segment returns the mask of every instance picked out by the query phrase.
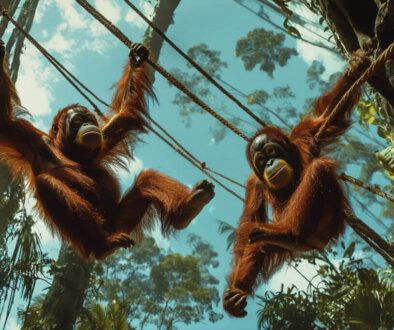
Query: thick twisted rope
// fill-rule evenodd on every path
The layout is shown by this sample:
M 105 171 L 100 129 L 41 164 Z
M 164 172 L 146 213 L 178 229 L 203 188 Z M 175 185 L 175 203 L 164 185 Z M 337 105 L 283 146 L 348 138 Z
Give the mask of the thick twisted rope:
M 205 170 L 214 174 L 230 182 L 243 188 L 247 188 L 245 186 L 238 182 L 212 169 L 207 166 L 205 162 L 203 162 L 198 159 L 190 152 L 178 141 L 170 134 L 158 123 L 154 120 L 151 117 L 147 116 L 150 121 L 176 145 L 180 150 L 188 156 L 189 160 L 195 162 L 199 167 L 201 169 Z
M 179 148 L 177 147 L 158 133 L 157 131 L 152 128 L 150 128 L 150 130 L 173 149 L 186 159 L 189 160 L 190 163 L 201 171 L 207 176 L 218 184 L 224 189 L 230 193 L 243 202 L 244 202 L 244 199 L 236 193 L 227 187 L 209 173 L 191 158 Z
M 194 94 L 188 90 L 185 86 L 158 64 L 149 59 L 146 61 L 156 70 L 165 77 L 168 81 L 174 85 L 185 94 L 189 96 L 192 100 L 202 108 L 208 112 L 214 117 L 227 127 L 246 141 L 251 140 L 245 135 L 237 128 L 217 113 L 202 101 Z M 75 0 L 86 10 L 102 24 L 123 43 L 124 43 L 129 49 L 132 43 L 118 28 L 116 28 L 113 24 L 94 8 L 88 3 L 84 0 Z M 375 189 L 370 186 L 368 190 L 374 193 Z M 382 194 L 377 194 L 385 198 L 385 193 Z M 347 181 L 347 178 L 341 179 Z M 353 183 L 357 182 L 356 178 Z M 366 185 L 360 186 L 364 188 Z
M 233 125 L 224 118 L 217 113 L 205 103 L 201 100 L 194 94 L 187 89 L 184 85 L 157 63 L 150 59 L 145 60 L 149 64 L 172 84 L 185 94 L 191 98 L 193 102 L 194 102 L 207 112 L 209 113 L 221 123 L 227 127 L 245 140 L 249 142 L 249 138 Z M 76 0 L 80 5 L 94 17 L 103 25 L 114 35 L 123 43 L 129 48 L 131 47 L 132 43 L 124 34 L 107 19 L 93 7 L 85 0 Z
M 340 175 L 339 173 L 339 178 L 343 180 L 359 186 L 367 190 L 384 198 L 392 202 L 394 202 L 394 198 L 393 196 L 378 189 L 365 184 L 362 181 L 350 176 L 346 175 L 345 173 L 341 173 Z
M 325 130 L 333 121 L 339 113 L 349 99 L 361 86 L 364 83 L 374 75 L 378 69 L 383 64 L 394 55 L 394 41 L 390 46 L 383 51 L 380 55 L 356 81 L 352 85 L 342 97 L 331 112 L 326 121 L 322 125 L 319 129 L 315 136 L 315 141 L 317 145 L 321 137 Z M 380 190 L 370 186 L 357 179 L 343 173 L 338 176 L 343 180 L 352 183 L 361 187 L 386 199 L 394 203 L 394 197 Z
M 378 253 L 394 268 L 394 247 L 387 242 L 382 238 L 371 228 L 358 218 L 349 210 L 347 213 L 347 217 L 346 220 L 349 226 L 351 226 L 356 233 L 369 245 Z
M 27 32 L 21 27 L 9 16 L 7 11 L 0 7 L 1 12 L 9 21 L 13 23 L 18 30 L 34 45 L 62 75 L 92 106 L 95 112 L 106 121 L 106 118 L 103 114 L 87 95 L 82 92 L 81 89 L 71 80 L 73 79 L 83 88 L 89 92 L 92 96 L 107 107 L 111 109 L 111 106 L 100 98 L 89 89 L 48 52 Z M 151 127 L 147 128 L 182 156 L 189 161 L 200 170 L 224 189 L 242 201 L 244 199 L 207 172 L 208 171 L 213 173 L 233 183 L 243 187 L 241 184 L 225 176 L 218 172 L 211 169 L 204 164 L 206 163 L 200 161 L 195 157 L 177 141 L 160 125 L 149 116 L 147 114 L 147 119 L 151 121 L 156 126 L 173 141 L 178 145 L 179 149 L 161 135 Z
M 353 95 L 361 86 L 364 83 L 372 77 L 376 73 L 377 69 L 389 59 L 393 56 L 394 52 L 394 41 L 390 46 L 383 51 L 380 55 L 368 68 L 353 84 L 342 97 L 331 112 L 326 121 L 324 122 L 315 136 L 315 140 L 318 141 L 321 137 L 327 126 L 331 124 L 332 122 L 349 99 L 349 97 Z
M 94 94 L 85 86 L 74 76 L 60 63 L 50 54 L 27 32 L 9 15 L 7 10 L 0 6 L 0 10 L 2 15 L 7 19 L 27 38 L 42 54 L 63 76 L 90 104 L 93 108 L 96 113 L 103 119 L 104 115 L 96 105 L 72 80 L 73 79 L 92 95 Z
M 248 108 L 244 105 L 232 94 L 221 85 L 197 63 L 189 56 L 185 53 L 173 42 L 150 20 L 134 5 L 128 0 L 124 0 L 126 4 L 132 8 L 154 31 L 158 34 L 175 50 L 184 58 L 198 71 L 209 81 L 216 87 L 225 95 L 240 107 L 244 111 L 257 122 L 262 126 L 267 126 L 267 124 L 259 118 Z
M 394 264 L 391 258 L 393 258 L 393 248 L 374 231 L 351 213 L 349 213 L 347 221 L 350 226 L 374 249 L 383 256 L 385 260 L 393 266 Z M 67 75 L 68 74 L 98 100 L 107 106 L 110 106 L 100 99 L 67 70 L 54 58 L 36 41 L 25 31 L 8 15 L 7 11 L 0 7 L 1 13 L 11 21 L 37 48 L 50 62 L 67 80 L 82 95 L 92 104 L 95 109 L 99 110 L 82 91 L 72 81 Z M 148 117 L 156 125 L 181 148 L 178 148 L 162 136 L 150 126 L 151 131 L 186 159 L 226 190 L 242 201 L 244 201 L 244 199 L 228 188 L 207 172 L 205 163 L 201 162 L 196 158 L 172 137 L 158 124 Z M 212 172 L 230 181 L 243 187 L 244 186 L 233 180 L 228 178 L 213 170 L 209 169 Z M 83 0 L 75 0 L 79 2 Z

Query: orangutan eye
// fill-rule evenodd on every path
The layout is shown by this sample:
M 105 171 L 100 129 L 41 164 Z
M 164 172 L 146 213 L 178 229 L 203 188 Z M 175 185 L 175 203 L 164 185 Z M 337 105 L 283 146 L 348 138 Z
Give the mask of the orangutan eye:
M 73 123 L 77 124 L 81 124 L 83 121 L 83 120 L 82 116 L 78 115 L 73 118 Z
M 265 154 L 270 157 L 274 156 L 276 152 L 275 153 L 275 148 L 272 146 L 268 146 L 265 150 Z
M 260 153 L 259 153 L 255 156 L 254 161 L 256 167 L 261 167 L 263 166 L 265 161 L 265 157 Z
M 86 118 L 86 122 L 93 124 L 96 124 L 96 122 L 94 118 L 90 116 Z

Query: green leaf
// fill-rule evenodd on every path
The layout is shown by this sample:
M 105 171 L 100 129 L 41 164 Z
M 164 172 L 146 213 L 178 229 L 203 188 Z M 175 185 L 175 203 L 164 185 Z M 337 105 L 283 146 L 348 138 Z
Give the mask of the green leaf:
M 356 243 L 354 242 L 353 241 L 345 251 L 343 255 L 343 257 L 346 257 L 351 258 L 354 252 Z

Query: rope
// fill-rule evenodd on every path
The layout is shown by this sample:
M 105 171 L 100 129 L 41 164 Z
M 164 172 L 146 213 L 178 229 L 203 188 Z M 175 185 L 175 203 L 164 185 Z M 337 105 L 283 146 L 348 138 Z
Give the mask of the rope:
M 394 263 L 390 258 L 394 258 L 393 248 L 374 231 L 353 214 L 349 212 L 347 220 L 348 223 L 354 230 L 361 237 L 390 264 L 394 267 Z M 156 130 L 151 127 L 148 128 L 162 140 L 195 166 L 211 179 L 217 183 L 226 190 L 242 201 L 244 201 L 243 198 L 227 187 L 209 173 L 207 172 L 208 170 L 232 182 L 245 188 L 246 187 L 233 180 L 217 172 L 207 168 L 204 162 L 201 162 L 189 152 L 157 123 L 148 116 L 148 118 L 172 140 L 179 148 L 162 136 Z M 50 62 L 66 79 L 72 86 L 92 104 L 92 102 L 67 75 L 68 74 L 87 90 L 88 90 L 91 95 L 107 106 L 110 106 L 100 99 L 67 70 L 54 58 L 36 41 L 8 15 L 7 11 L 0 6 L 1 13 L 10 21 L 25 35 Z M 105 118 L 101 112 L 93 103 L 93 107 L 98 110 L 101 115 Z M 78 2 L 85 0 L 76 0 Z
M 134 5 L 128 0 L 124 0 L 126 4 L 132 8 L 154 31 L 158 34 L 174 49 L 194 67 L 198 71 L 209 81 L 216 87 L 225 95 L 229 98 L 235 103 L 251 117 L 261 125 L 266 126 L 268 125 L 259 118 L 248 108 L 241 103 L 238 99 L 222 86 L 209 74 L 197 63 L 189 56 L 185 53 L 175 44 L 152 22 Z
M 170 82 L 187 95 L 197 104 L 217 119 L 224 125 L 247 141 L 250 140 L 234 126 L 218 114 L 191 92 L 187 90 L 185 86 L 158 64 L 149 59 L 146 61 Z M 93 16 L 130 49 L 131 41 L 118 29 L 108 20 L 84 0 L 76 0 L 79 4 Z M 182 151 L 173 145 L 171 147 L 186 158 L 192 160 L 187 154 L 180 152 Z M 190 162 L 197 167 L 209 177 L 212 177 L 194 162 Z M 331 113 L 330 117 L 336 115 L 334 111 L 338 112 L 337 108 L 339 104 L 338 103 L 336 109 Z M 243 200 L 240 196 L 232 192 L 239 199 Z M 171 146 L 170 141 L 162 140 Z M 375 249 L 378 253 L 382 254 L 376 246 Z M 350 225 L 355 226 L 355 219 Z M 371 229 L 368 234 L 373 234 Z M 361 226 L 357 226 L 357 230 L 359 230 Z M 366 224 L 363 229 L 368 228 Z M 328 118 L 326 125 L 328 121 L 333 119 Z M 319 131 L 316 137 L 319 138 Z M 351 95 L 348 90 L 347 94 Z M 365 240 L 372 246 L 369 241 Z M 392 264 L 391 260 L 390 264 Z
M 356 90 L 360 88 L 362 84 L 372 77 L 376 72 L 379 67 L 390 58 L 393 56 L 394 52 L 394 42 L 384 51 L 380 55 L 369 67 L 353 84 L 342 97 L 336 105 L 330 114 L 325 122 L 324 122 L 315 136 L 315 141 L 316 139 L 317 143 L 327 126 L 330 125 L 349 98 Z
M 82 92 L 70 78 L 74 79 L 80 86 L 86 90 L 97 100 L 109 108 L 111 108 L 111 106 L 96 95 L 69 71 L 48 52 L 27 32 L 21 27 L 9 16 L 7 11 L 0 6 L 1 13 L 10 21 L 14 24 L 20 32 L 24 34 L 29 41 L 34 45 L 63 76 L 82 96 L 84 96 L 93 107 L 100 117 L 107 121 L 107 119 L 94 103 L 91 101 L 89 97 Z M 178 145 L 180 150 L 151 127 L 147 128 L 186 159 L 190 161 L 195 166 L 224 189 L 229 192 L 242 201 L 244 199 L 207 172 L 207 170 L 231 182 L 243 187 L 241 184 L 207 167 L 204 162 L 199 161 L 161 126 L 148 115 L 146 115 L 147 119 L 151 121 L 156 126 L 173 141 Z
M 176 145 L 192 160 L 198 165 L 200 169 L 203 169 L 216 175 L 221 177 L 226 180 L 243 188 L 247 188 L 245 186 L 234 180 L 212 169 L 207 166 L 205 162 L 202 162 L 193 155 L 185 148 L 159 124 L 149 116 L 147 114 L 147 118 L 157 127 Z
M 237 128 L 217 113 L 205 103 L 201 100 L 194 94 L 187 89 L 184 85 L 157 63 L 152 60 L 148 58 L 146 61 L 148 63 L 165 78 L 172 84 L 185 94 L 190 97 L 193 102 L 194 102 L 207 112 L 209 113 L 221 123 L 228 128 L 241 137 L 246 141 L 250 139 Z M 94 17 L 122 42 L 129 48 L 131 47 L 132 43 L 124 34 L 107 19 L 93 7 L 85 0 L 76 0 L 80 5 Z
M 358 218 L 350 211 L 347 211 L 347 222 L 359 236 L 363 238 L 365 242 L 373 248 L 377 252 L 394 268 L 394 250 L 393 246 L 388 243 L 383 239 L 371 228 Z
M 91 94 L 94 94 L 85 86 L 74 76 L 60 63 L 39 44 L 32 36 L 28 33 L 9 15 L 7 10 L 0 5 L 0 10 L 2 15 L 7 19 L 27 38 L 43 55 L 63 76 L 82 96 L 90 103 L 94 110 L 101 118 L 104 117 L 103 113 L 98 108 L 94 102 L 92 102 L 90 98 L 83 92 L 81 90 L 64 72 L 68 74 L 82 86 L 86 90 Z
M 347 181 L 351 183 L 359 186 L 363 188 L 388 200 L 392 202 L 394 202 L 394 197 L 389 194 L 382 191 L 376 188 L 369 186 L 365 184 L 361 181 L 357 179 L 347 175 L 344 173 L 340 173 L 339 176 L 342 180 Z
M 189 96 L 192 100 L 194 102 L 209 113 L 224 125 L 241 137 L 246 141 L 251 140 L 245 135 L 237 128 L 225 119 L 218 114 L 206 104 L 202 101 L 194 94 L 188 90 L 185 86 L 158 64 L 154 62 L 150 59 L 147 59 L 147 62 L 164 77 L 171 83 L 175 86 L 185 94 Z M 94 17 L 122 42 L 129 48 L 132 44 L 130 40 L 117 28 L 107 19 L 100 13 L 84 0 L 75 0 Z M 366 188 L 366 184 L 360 187 L 362 187 L 372 192 L 375 190 L 372 187 Z M 357 181 L 356 179 L 353 182 L 355 185 Z M 347 181 L 347 178 L 341 179 Z M 381 193 L 380 196 L 384 197 Z
M 151 131 L 172 148 L 177 152 L 183 157 L 188 160 L 189 160 L 190 163 L 201 171 L 207 176 L 218 184 L 224 189 L 230 193 L 243 202 L 244 202 L 244 199 L 236 193 L 227 187 L 209 173 L 204 169 L 192 160 L 188 155 L 184 153 L 177 147 L 170 142 L 162 136 L 156 131 L 152 128 L 150 128 Z
M 360 88 L 362 84 L 372 77 L 380 66 L 386 61 L 393 56 L 394 52 L 394 41 L 385 51 L 381 53 L 379 57 L 365 70 L 358 80 L 356 80 L 353 84 L 342 97 L 336 105 L 326 120 L 319 129 L 315 136 L 316 143 L 318 143 L 321 137 L 328 125 L 330 125 L 335 118 L 353 93 Z M 386 199 L 394 203 L 394 197 L 388 194 L 370 186 L 357 179 L 343 173 L 338 176 L 343 180 L 352 183 L 361 187 Z

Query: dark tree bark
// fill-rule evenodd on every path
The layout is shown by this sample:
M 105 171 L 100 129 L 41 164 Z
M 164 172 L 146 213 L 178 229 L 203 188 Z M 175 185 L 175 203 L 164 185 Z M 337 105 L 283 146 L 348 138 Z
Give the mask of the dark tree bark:
M 15 13 L 15 12 L 19 5 L 20 1 L 21 0 L 2 0 L 1 3 L 1 4 L 4 8 L 8 10 L 8 12 L 12 17 Z M 9 22 L 8 21 L 5 17 L 2 17 L 0 21 L 0 37 L 3 35 L 7 27 Z
M 1 199 L 7 200 L 7 202 L 2 202 L 0 209 L 0 242 L 4 242 L 4 236 L 6 232 L 7 228 L 12 216 L 16 213 L 17 209 L 15 207 L 19 208 L 19 201 L 21 197 L 21 193 L 19 183 L 15 182 L 12 182 L 12 176 L 7 167 L 4 163 L 0 163 L 0 191 Z M 2 7 L 8 10 L 9 14 L 13 16 L 21 0 L 2 0 L 0 3 Z M 8 21 L 6 18 L 2 17 L 0 21 L 0 37 L 1 39 L 8 25 Z M 22 47 L 21 45 L 19 51 L 21 51 Z M 34 18 L 34 11 L 32 14 Z
M 9 228 L 16 216 L 22 213 L 26 214 L 25 206 L 22 200 L 24 197 L 24 190 L 19 180 L 13 181 L 12 175 L 8 169 L 7 165 L 2 162 L 0 153 L 0 246 L 5 256 L 9 251 L 9 245 L 7 240 L 6 233 L 15 228 Z M 11 308 L 14 302 L 15 292 L 19 290 L 24 293 L 24 297 L 28 297 L 28 306 L 30 303 L 31 294 L 33 294 L 36 280 L 32 277 L 30 284 L 26 280 L 20 281 L 19 273 L 20 271 L 20 265 L 16 268 L 14 268 L 18 263 L 20 256 L 17 254 L 12 254 L 12 262 L 1 268 L 0 275 L 0 301 L 3 305 L 1 307 L 2 311 L 5 306 L 8 297 L 13 297 L 8 301 L 5 315 L 4 328 L 6 325 Z M 27 10 L 21 11 L 20 17 L 24 17 L 27 23 L 23 26 L 28 32 L 31 27 L 35 13 L 36 8 L 39 0 L 27 0 L 25 4 Z M 10 55 L 10 60 L 14 63 L 12 79 L 15 83 L 19 68 L 20 56 L 23 46 L 23 39 L 15 44 L 14 53 Z M 0 0 L 0 4 L 3 8 L 7 9 L 10 15 L 14 15 L 20 3 L 20 0 Z M 0 37 L 1 39 L 8 25 L 8 20 L 2 16 L 0 23 Z M 30 256 L 36 255 L 32 252 Z M 12 34 L 16 33 L 14 29 Z M 22 262 L 29 262 L 25 260 Z
M 12 182 L 12 178 L 11 174 L 8 170 L 7 166 L 0 162 L 0 194 L 5 194 L 12 198 L 8 203 L 9 205 L 13 205 L 12 209 L 15 208 L 16 200 L 14 199 L 20 199 L 22 195 L 20 184 L 17 182 Z M 10 68 L 11 78 L 15 84 L 18 75 L 20 60 L 20 56 L 22 53 L 24 37 L 15 29 L 14 29 L 7 43 L 6 50 L 9 52 L 16 40 L 13 56 L 10 57 L 13 64 Z M 25 3 L 18 18 L 18 22 L 24 22 L 24 27 L 26 31 L 30 31 L 38 3 L 39 0 L 28 0 Z M 16 210 L 12 212 L 8 205 L 4 205 L 0 210 L 0 241 L 4 239 L 4 235 L 7 229 L 10 219 L 9 215 L 14 214 Z M 1 6 L 7 10 L 11 17 L 14 15 L 21 0 L 1 0 Z M 2 17 L 0 23 L 0 37 L 1 39 L 8 25 L 8 20 L 4 17 Z
M 155 7 L 152 21 L 156 27 L 158 27 L 164 34 L 172 23 L 175 10 L 179 4 L 181 0 L 169 0 L 163 1 L 163 0 L 157 2 Z M 159 56 L 163 43 L 163 39 L 152 29 L 149 27 L 145 33 L 143 43 L 150 48 L 152 57 L 157 63 Z M 150 79 L 154 80 L 154 73 L 151 69 L 150 74 Z
M 7 53 L 11 53 L 14 45 L 15 45 L 12 60 L 10 64 L 10 74 L 12 81 L 16 82 L 18 75 L 20 64 L 20 57 L 23 52 L 23 47 L 25 39 L 24 35 L 16 29 L 14 29 L 7 43 L 6 48 Z M 39 0 L 27 0 L 24 4 L 18 17 L 17 22 L 24 30 L 29 31 L 31 29 L 38 4 Z
M 22 53 L 24 37 L 15 29 L 14 29 L 7 43 L 6 47 L 8 54 L 11 54 L 10 59 L 12 63 L 9 69 L 11 74 L 11 78 L 15 84 L 18 74 L 20 61 L 20 57 Z M 1 163 L 0 177 L 1 192 L 11 194 L 12 198 L 16 198 L 20 199 L 23 193 L 19 182 L 11 182 L 12 177 L 6 166 Z M 37 6 L 39 0 L 27 0 L 24 5 L 18 17 L 18 22 L 23 22 L 24 29 L 29 32 L 31 28 Z M 10 17 L 14 15 L 20 3 L 20 0 L 1 0 L 0 3 L 2 7 L 8 10 Z M 10 214 L 5 211 L 0 213 L 0 241 L 4 239 L 4 235 L 7 229 L 10 219 L 6 214 Z M 0 22 L 0 37 L 1 39 L 8 25 L 8 20 L 3 16 Z M 10 52 L 15 42 L 14 53 Z M 6 182 L 9 186 L 7 187 L 3 186 Z M 15 205 L 14 200 L 12 205 Z
M 82 259 L 78 255 L 72 248 L 62 244 L 58 259 L 58 264 L 61 268 L 54 276 L 51 288 L 45 298 L 42 311 L 42 317 L 52 319 L 57 325 L 57 329 L 72 329 L 73 326 L 80 312 L 83 305 L 84 295 L 89 283 L 89 277 L 92 269 L 92 265 L 87 263 Z M 152 22 L 164 32 L 166 31 L 171 23 L 175 10 L 180 2 L 180 0 L 164 0 L 157 2 Z M 156 60 L 158 60 L 163 41 L 161 37 L 155 32 L 148 29 L 145 34 L 144 40 L 144 44 L 151 49 L 152 57 Z M 154 79 L 153 72 L 151 78 Z
M 43 318 L 53 320 L 56 325 L 56 329 L 60 329 L 65 330 L 72 329 L 83 303 L 84 295 L 85 290 L 88 284 L 92 267 L 92 263 L 87 263 L 67 245 L 63 244 L 60 251 L 57 263 L 58 271 L 55 273 L 51 288 L 45 298 L 42 308 L 42 314 Z
M 12 182 L 12 176 L 7 167 L 4 163 L 0 162 L 0 246 L 5 243 L 5 235 L 9 224 L 15 216 L 20 207 L 20 201 L 22 197 L 21 195 L 22 193 L 20 185 L 18 182 Z
M 348 56 L 359 48 L 365 51 L 373 62 L 394 40 L 394 0 L 318 0 L 316 3 L 319 8 L 322 15 L 342 48 L 346 51 Z M 381 104 L 384 117 L 388 119 L 394 129 L 394 61 L 387 61 L 368 82 L 382 97 Z

